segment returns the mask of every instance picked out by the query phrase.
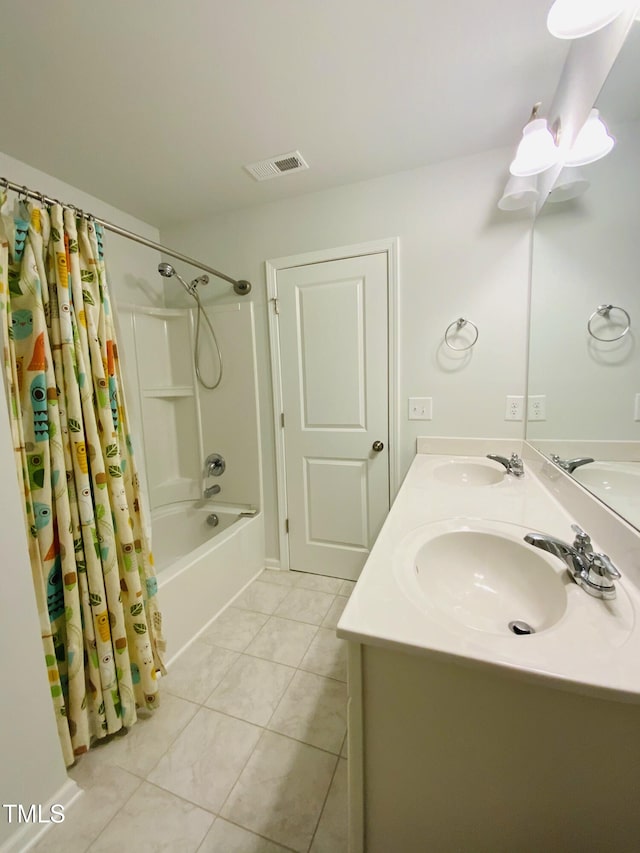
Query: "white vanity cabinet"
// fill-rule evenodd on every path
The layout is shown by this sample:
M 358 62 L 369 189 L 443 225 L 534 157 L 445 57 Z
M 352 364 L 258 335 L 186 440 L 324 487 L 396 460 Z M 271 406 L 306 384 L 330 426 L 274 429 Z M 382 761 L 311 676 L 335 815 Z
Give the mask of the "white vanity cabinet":
M 543 457 L 525 447 L 525 476 L 465 476 L 491 465 L 484 453 L 512 449 L 478 444 L 475 455 L 417 454 L 338 626 L 338 634 L 349 642 L 349 695 L 350 853 L 589 853 L 637 853 L 640 849 L 640 631 L 640 537 L 568 479 L 566 495 L 555 480 L 545 483 Z M 542 552 L 521 535 L 528 530 L 572 542 L 572 521 L 593 531 L 595 551 L 608 551 L 622 573 L 614 601 L 595 599 L 573 582 L 559 558 L 545 554 L 546 563 L 535 564 Z M 531 589 L 540 591 L 539 621 L 531 620 L 536 633 L 518 636 L 508 629 L 508 614 L 529 600 L 519 587 L 523 572 L 546 572 L 557 571 L 550 598 L 535 578 Z M 473 553 L 456 536 L 483 548 L 482 532 L 487 530 L 486 550 L 469 573 L 459 573 L 460 555 Z M 508 554 L 499 571 L 483 571 L 483 562 L 493 569 Z M 448 550 L 443 531 L 456 545 Z
M 350 853 L 515 853 L 636 853 L 640 848 L 640 705 L 610 701 L 520 680 L 507 671 L 353 642 L 350 652 Z

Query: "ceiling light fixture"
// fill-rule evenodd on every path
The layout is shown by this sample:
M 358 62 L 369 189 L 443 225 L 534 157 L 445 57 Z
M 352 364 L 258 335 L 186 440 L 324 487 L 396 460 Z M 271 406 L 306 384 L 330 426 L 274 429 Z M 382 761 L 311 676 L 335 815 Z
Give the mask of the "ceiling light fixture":
M 502 210 L 511 211 L 523 209 L 528 207 L 536 201 L 539 195 L 536 176 L 522 177 L 510 176 L 502 196 L 498 203 L 498 207 Z
M 546 119 L 536 117 L 541 103 L 537 103 L 533 108 L 530 119 L 523 131 L 523 137 L 519 144 L 516 156 L 510 166 L 510 173 L 517 177 L 529 177 L 545 171 L 559 161 L 559 151 L 554 138 L 547 125 Z
M 606 126 L 602 120 L 597 109 L 592 109 L 588 118 L 578 135 L 573 145 L 564 158 L 565 166 L 583 166 L 594 162 L 603 157 L 611 151 L 615 143 L 614 138 L 610 135 Z
M 575 198 L 583 194 L 589 188 L 590 183 L 579 168 L 565 166 L 560 173 L 548 197 L 548 202 L 564 202 Z
M 618 17 L 625 8 L 635 5 L 628 0 L 555 0 L 548 14 L 547 21 L 547 28 L 553 36 L 562 39 L 573 39 L 587 36 L 605 27 Z

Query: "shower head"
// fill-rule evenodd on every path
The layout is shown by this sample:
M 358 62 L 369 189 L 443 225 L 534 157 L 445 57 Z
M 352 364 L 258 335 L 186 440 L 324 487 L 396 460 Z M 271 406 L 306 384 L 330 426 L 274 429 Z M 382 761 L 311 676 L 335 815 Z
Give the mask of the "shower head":
M 186 291 L 188 293 L 198 301 L 198 297 L 196 291 L 196 285 L 201 282 L 197 279 L 189 285 L 170 263 L 162 262 L 158 264 L 158 273 L 162 276 L 167 278 L 176 277 Z
M 175 275 L 175 270 L 171 264 L 165 262 L 161 262 L 158 266 L 158 271 L 161 276 L 166 277 L 171 277 Z

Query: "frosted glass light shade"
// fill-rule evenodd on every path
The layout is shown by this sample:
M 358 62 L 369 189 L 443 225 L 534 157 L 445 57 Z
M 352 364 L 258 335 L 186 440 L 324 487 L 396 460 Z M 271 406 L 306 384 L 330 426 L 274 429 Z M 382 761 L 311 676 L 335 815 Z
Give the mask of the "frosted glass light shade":
M 583 194 L 589 188 L 590 183 L 579 168 L 565 166 L 562 170 L 548 197 L 548 202 L 563 202 L 577 197 Z
M 503 210 L 508 211 L 523 209 L 533 204 L 537 199 L 539 195 L 537 187 L 537 180 L 535 176 L 523 177 L 510 176 L 502 196 L 498 203 L 498 207 Z
M 561 39 L 574 39 L 589 35 L 609 24 L 629 5 L 629 0 L 556 0 L 548 13 L 547 26 L 552 35 Z
M 600 118 L 598 109 L 592 109 L 589 117 L 580 131 L 572 147 L 568 152 L 565 158 L 565 165 L 572 166 L 582 166 L 594 162 L 609 153 L 615 144 L 615 140 L 610 136 L 604 123 Z
M 523 130 L 523 137 L 520 143 L 514 160 L 510 166 L 510 173 L 517 177 L 528 177 L 542 172 L 554 165 L 558 161 L 559 152 L 545 119 L 534 119 L 527 124 Z

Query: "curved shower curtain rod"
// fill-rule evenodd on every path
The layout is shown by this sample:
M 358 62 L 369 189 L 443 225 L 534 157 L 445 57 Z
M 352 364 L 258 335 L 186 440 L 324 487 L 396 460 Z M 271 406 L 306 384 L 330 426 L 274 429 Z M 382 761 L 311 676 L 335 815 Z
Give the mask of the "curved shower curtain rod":
M 75 205 L 67 204 L 4 178 L 0 176 L 0 185 L 26 198 L 32 198 L 39 201 L 43 204 L 59 204 L 63 207 L 74 210 L 78 215 L 96 222 L 109 231 L 160 252 L 165 255 L 207 272 L 232 284 L 236 293 L 240 295 L 246 295 L 251 291 L 252 285 L 248 280 L 237 280 L 203 263 L 183 254 L 147 239 L 135 233 L 93 215 L 86 213 Z

